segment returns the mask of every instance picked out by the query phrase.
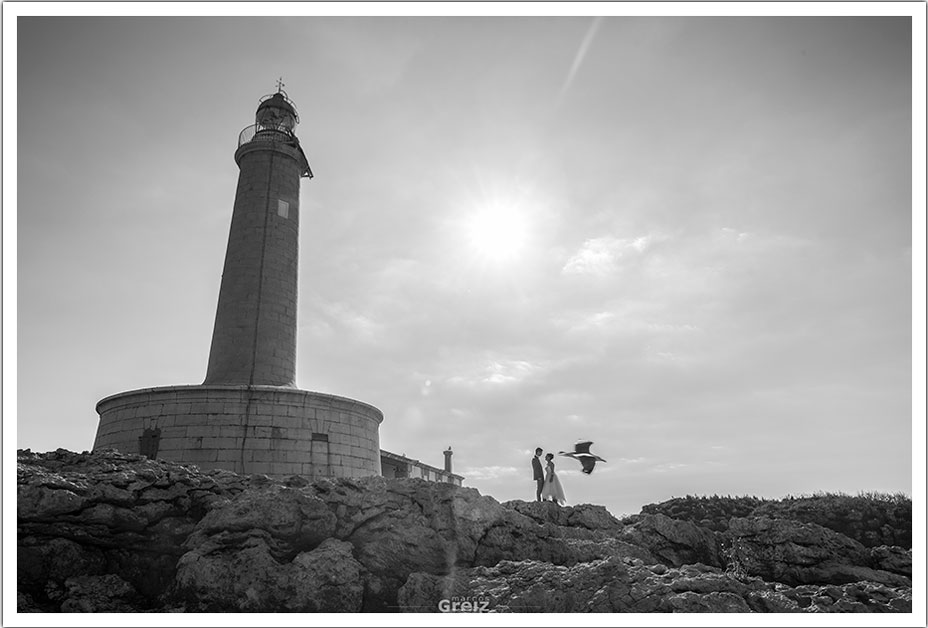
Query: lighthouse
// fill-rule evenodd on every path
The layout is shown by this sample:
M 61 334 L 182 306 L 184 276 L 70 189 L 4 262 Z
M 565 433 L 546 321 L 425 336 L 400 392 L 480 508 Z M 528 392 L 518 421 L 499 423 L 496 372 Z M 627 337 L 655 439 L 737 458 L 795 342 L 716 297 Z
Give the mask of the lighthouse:
M 234 156 L 239 172 L 204 383 L 146 388 L 110 395 L 97 403 L 99 422 L 93 450 L 112 449 L 206 467 L 273 476 L 350 477 L 381 474 L 379 427 L 384 415 L 375 407 L 354 399 L 296 388 L 298 266 L 301 182 L 314 176 L 295 132 L 299 119 L 295 106 L 278 82 L 278 91 L 260 99 L 253 123 L 240 132 Z
M 313 177 L 307 160 L 294 131 L 298 118 L 294 106 L 281 90 L 259 102 L 254 125 L 245 128 L 240 135 L 235 160 L 240 168 L 205 384 L 234 384 L 295 386 L 298 266 L 299 204 L 301 178 Z

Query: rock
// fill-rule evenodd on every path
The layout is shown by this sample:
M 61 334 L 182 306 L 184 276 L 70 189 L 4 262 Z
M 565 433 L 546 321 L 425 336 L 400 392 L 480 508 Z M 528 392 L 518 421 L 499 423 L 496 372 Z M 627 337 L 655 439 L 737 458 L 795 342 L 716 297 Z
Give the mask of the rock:
M 27 521 L 31 519 L 40 520 L 51 519 L 60 515 L 76 512 L 85 507 L 85 499 L 73 491 L 62 488 L 55 488 L 44 485 L 19 485 L 17 496 L 17 513 L 23 513 L 21 518 Z
M 574 506 L 562 506 L 550 501 L 546 502 L 514 500 L 502 503 L 504 507 L 514 510 L 542 524 L 549 523 L 559 526 L 581 528 L 589 530 L 599 530 L 613 532 L 622 528 L 622 524 L 602 506 L 587 504 L 581 504 Z
M 822 586 L 804 585 L 794 588 L 786 588 L 782 590 L 782 595 L 789 599 L 794 600 L 804 612 L 830 613 L 863 612 L 869 613 L 876 612 L 912 612 L 911 588 L 893 588 L 870 582 L 861 582 L 837 586 Z
M 75 577 L 104 575 L 108 571 L 122 579 L 144 598 L 143 605 L 153 605 L 172 579 L 177 558 L 184 552 L 182 545 L 206 509 L 205 496 L 222 497 L 209 491 L 218 489 L 216 481 L 192 472 L 184 466 L 110 452 L 75 454 L 64 449 L 47 454 L 21 453 L 18 457 L 18 521 L 19 587 L 37 604 L 59 610 L 66 591 L 65 581 Z M 163 501 L 144 491 L 156 483 L 162 484 Z M 72 604 L 84 608 L 92 595 Z M 49 597 L 48 590 L 60 593 L 56 600 Z M 196 489 L 200 496 L 190 495 Z
M 107 571 L 118 575 L 133 586 L 145 600 L 145 606 L 156 606 L 160 603 L 159 598 L 173 582 L 179 552 L 163 553 L 159 551 L 154 551 L 146 554 L 132 549 L 109 548 L 105 553 L 107 564 Z
M 912 574 L 912 550 L 896 546 L 881 546 L 870 549 L 870 560 L 872 565 L 875 569 L 889 572 L 911 578 Z
M 83 522 L 90 526 L 100 525 L 115 530 L 130 532 L 142 532 L 148 523 L 142 512 L 136 509 L 104 503 L 98 503 L 83 509 L 81 516 Z
M 610 612 L 610 595 L 627 597 L 629 588 L 626 567 L 621 559 L 578 564 L 571 568 L 535 561 L 503 561 L 493 567 L 477 567 L 460 574 L 454 574 L 443 577 L 426 574 L 416 574 L 407 581 L 398 594 L 398 603 L 402 611 L 439 612 L 455 601 L 470 601 L 490 612 Z
M 421 573 L 412 574 L 398 593 L 398 605 L 403 612 L 442 612 L 455 602 L 471 601 L 487 612 L 749 612 L 762 608 L 777 608 L 798 611 L 797 605 L 758 578 L 745 583 L 733 580 L 717 569 L 705 566 L 700 569 L 669 569 L 658 575 L 651 567 L 635 564 L 635 559 L 612 558 L 567 567 L 534 561 L 504 561 L 493 567 L 476 567 L 443 577 Z
M 604 559 L 613 556 L 632 558 L 640 560 L 642 564 L 654 565 L 654 569 L 665 568 L 647 549 L 621 540 L 609 537 L 605 537 L 601 539 L 565 539 L 566 548 L 570 552 L 571 560 L 560 564 L 565 564 L 579 562 L 589 562 L 593 560 Z
M 378 477 L 352 479 L 324 480 L 315 483 L 311 488 L 316 497 L 326 503 L 337 519 L 334 537 L 350 542 L 354 549 L 354 556 L 372 576 L 365 600 L 365 610 L 384 610 L 395 602 L 396 591 L 412 572 L 447 573 L 461 564 L 473 564 L 478 544 L 490 528 L 500 523 L 506 512 L 494 499 L 482 496 L 474 489 L 462 489 L 449 484 L 429 482 L 422 480 L 388 480 Z
M 540 525 L 534 520 L 473 489 L 419 480 L 388 480 L 381 478 L 321 480 L 313 485 L 314 493 L 329 505 L 338 518 L 336 537 L 353 543 L 356 559 L 371 573 L 364 610 L 383 610 L 395 603 L 397 592 L 412 572 L 446 574 L 460 568 L 475 565 L 494 565 L 500 561 L 529 556 L 558 565 L 574 564 L 581 560 L 622 552 L 647 556 L 646 551 L 599 536 L 583 525 L 576 528 L 562 528 L 550 522 Z M 575 522 L 594 522 L 598 508 L 580 509 L 593 514 L 574 516 Z M 576 538 L 591 541 L 585 544 L 577 542 Z M 547 505 L 538 504 L 540 513 Z
M 759 499 L 755 497 L 722 497 L 717 495 L 710 497 L 688 496 L 684 498 L 674 498 L 658 504 L 649 504 L 642 507 L 643 514 L 663 514 L 676 519 L 687 520 L 714 531 L 725 532 L 729 523 L 732 518 L 763 517 L 794 520 L 804 523 L 814 523 L 840 533 L 861 543 L 867 548 L 883 545 L 894 545 L 911 549 L 912 513 L 912 500 L 900 495 L 862 494 L 856 497 L 842 494 L 817 494 L 812 496 L 774 500 Z
M 186 604 L 187 608 L 209 611 L 219 609 L 272 612 L 281 609 L 305 612 L 321 611 L 334 612 L 359 608 L 363 588 L 360 579 L 361 566 L 352 557 L 351 546 L 330 538 L 336 530 L 336 517 L 325 503 L 308 491 L 269 484 L 266 488 L 249 487 L 231 498 L 215 501 L 183 545 L 189 551 L 178 560 L 174 587 L 168 596 Z
M 724 537 L 734 549 L 730 560 L 737 562 L 748 574 L 791 585 L 812 584 L 840 584 L 862 580 L 869 580 L 894 586 L 911 586 L 907 578 L 888 572 L 869 568 L 870 552 L 859 543 L 828 528 L 811 523 L 802 523 L 790 520 L 776 520 L 765 517 L 732 519 Z
M 831 529 L 857 541 L 868 548 L 883 545 L 894 545 L 908 548 L 912 546 L 912 501 L 889 496 L 878 499 L 866 496 L 832 495 L 820 495 L 764 503 L 759 505 L 754 512 L 741 516 L 765 516 L 776 519 L 789 519 L 807 523 L 814 523 Z
M 620 540 L 646 548 L 651 555 L 669 566 L 678 566 L 699 562 L 714 566 L 720 566 L 719 539 L 716 533 L 697 526 L 691 522 L 674 519 L 661 514 L 641 514 L 636 522 L 623 528 L 617 535 Z
M 18 452 L 18 540 L 17 605 L 21 612 L 204 612 L 520 611 L 533 612 L 911 612 L 911 550 L 887 546 L 870 549 L 825 527 L 785 520 L 750 517 L 721 522 L 713 510 L 700 515 L 725 533 L 659 514 L 643 513 L 618 521 L 603 508 L 587 504 L 567 507 L 517 500 L 503 504 L 473 489 L 416 479 L 348 478 L 313 481 L 296 476 L 280 481 L 108 452 L 80 453 L 61 450 L 44 454 Z
M 334 534 L 336 526 L 336 517 L 323 501 L 298 489 L 273 486 L 265 489 L 249 488 L 231 498 L 211 504 L 209 512 L 196 525 L 195 536 L 223 533 L 226 538 L 233 537 L 238 533 L 248 534 L 256 530 L 265 531 L 273 537 L 286 542 L 294 553 L 300 551 L 313 548 Z
M 514 512 L 502 519 L 499 524 L 488 529 L 481 538 L 471 564 L 491 566 L 505 560 L 516 560 L 527 557 L 558 565 L 572 565 L 584 558 L 600 554 L 604 547 L 599 544 L 581 544 L 573 543 L 559 534 L 558 528 L 552 524 L 541 526 Z
M 360 612 L 363 590 L 361 578 L 362 567 L 352 556 L 350 544 L 329 538 L 313 550 L 299 553 L 290 562 L 280 562 L 273 554 L 264 530 L 250 537 L 243 545 L 220 550 L 210 545 L 192 550 L 179 559 L 175 586 L 169 596 L 174 600 L 183 602 L 188 611 L 204 612 L 227 611 L 263 612 Z
M 670 596 L 665 604 L 674 612 L 697 613 L 746 613 L 752 611 L 743 598 L 731 593 L 717 592 L 702 594 L 691 592 L 685 592 Z
M 133 586 L 114 574 L 106 574 L 97 576 L 80 576 L 67 579 L 64 584 L 63 600 L 61 604 L 61 612 L 89 612 L 93 613 L 110 612 L 133 612 L 139 610 L 140 598 Z
M 375 477 L 325 480 L 297 489 L 277 485 L 253 486 L 228 499 L 213 503 L 184 546 L 194 552 L 184 557 L 178 567 L 178 595 L 198 608 L 232 603 L 201 583 L 239 576 L 236 569 L 226 567 L 235 553 L 248 552 L 255 565 L 265 561 L 264 553 L 283 564 L 328 536 L 351 543 L 354 557 L 363 568 L 365 576 L 364 610 L 385 610 L 395 603 L 397 590 L 413 571 L 445 574 L 461 567 L 526 553 L 558 562 L 577 562 L 577 552 L 609 552 L 605 548 L 586 547 L 575 550 L 556 534 L 555 526 L 544 528 L 473 490 L 419 480 L 387 480 Z M 257 581 L 264 582 L 268 578 L 259 570 Z M 224 588 L 235 591 L 237 579 Z M 206 569 L 211 578 L 194 573 Z M 266 603 L 253 600 L 248 608 Z M 221 554 L 220 566 L 213 564 Z
M 781 592 L 774 590 L 761 590 L 757 591 L 750 591 L 745 597 L 745 601 L 753 612 L 766 613 L 795 613 L 800 612 L 800 608 L 797 603 Z
M 81 575 L 94 575 L 104 573 L 106 562 L 105 555 L 97 548 L 88 548 L 66 538 L 51 538 L 41 543 L 28 537 L 20 540 L 18 548 L 18 581 L 21 585 L 39 584 L 43 585 L 48 579 L 61 582 L 72 576 Z
M 295 597 L 293 610 L 309 609 L 315 612 L 360 612 L 362 606 L 363 588 L 361 574 L 364 567 L 352 557 L 352 544 L 331 538 L 310 552 L 303 552 L 294 558 L 293 564 L 299 568 L 292 584 L 299 595 Z
M 22 613 L 45 612 L 45 609 L 43 609 L 38 606 L 30 595 L 21 591 L 17 591 L 17 612 Z

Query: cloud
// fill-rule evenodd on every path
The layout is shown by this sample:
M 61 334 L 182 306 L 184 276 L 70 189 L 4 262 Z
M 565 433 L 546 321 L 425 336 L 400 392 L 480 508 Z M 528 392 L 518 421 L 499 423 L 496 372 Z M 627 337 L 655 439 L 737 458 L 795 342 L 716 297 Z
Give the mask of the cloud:
M 524 361 L 518 360 L 504 363 L 493 361 L 489 364 L 488 369 L 489 373 L 483 380 L 483 382 L 497 384 L 503 384 L 514 383 L 524 379 L 530 375 L 536 369 L 531 363 Z
M 328 337 L 335 336 L 341 338 L 372 343 L 383 337 L 384 326 L 370 317 L 355 310 L 348 304 L 341 302 L 322 303 L 319 307 L 321 318 L 315 318 L 303 328 L 315 335 Z
M 646 251 L 657 241 L 667 238 L 650 234 L 629 239 L 619 238 L 609 235 L 597 238 L 587 239 L 576 253 L 568 259 L 562 269 L 562 274 L 569 275 L 573 274 L 602 276 L 610 274 L 619 269 L 619 260 L 627 257 L 641 255 Z
M 621 241 L 611 237 L 586 240 L 578 252 L 568 260 L 562 269 L 562 274 L 606 275 L 614 271 L 617 267 L 617 259 L 621 254 L 620 245 Z
M 523 360 L 490 357 L 481 364 L 472 366 L 466 369 L 467 372 L 458 374 L 449 377 L 445 380 L 447 384 L 471 387 L 488 387 L 511 386 L 525 381 L 541 372 L 543 365 Z

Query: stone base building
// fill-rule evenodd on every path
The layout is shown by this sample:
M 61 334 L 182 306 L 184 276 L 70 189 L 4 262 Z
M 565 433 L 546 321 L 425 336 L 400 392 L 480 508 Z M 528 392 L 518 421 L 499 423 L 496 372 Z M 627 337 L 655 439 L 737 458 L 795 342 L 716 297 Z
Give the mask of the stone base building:
M 177 462 L 196 464 L 204 468 L 220 468 L 245 474 L 263 474 L 279 477 L 301 475 L 311 478 L 380 475 L 379 427 L 383 417 L 377 408 L 352 399 L 296 389 L 270 386 L 214 386 L 201 385 L 151 388 L 120 393 L 101 400 L 97 405 L 100 421 L 93 449 L 111 448 Z

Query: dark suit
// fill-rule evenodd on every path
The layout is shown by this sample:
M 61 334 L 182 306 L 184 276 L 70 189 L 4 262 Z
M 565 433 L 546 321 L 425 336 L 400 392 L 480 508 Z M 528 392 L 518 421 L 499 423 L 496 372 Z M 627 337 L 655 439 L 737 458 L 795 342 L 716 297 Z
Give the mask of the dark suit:
M 544 472 L 539 458 L 537 455 L 532 458 L 533 478 L 536 482 L 537 487 L 536 498 L 537 501 L 541 501 L 541 495 L 544 485 Z

